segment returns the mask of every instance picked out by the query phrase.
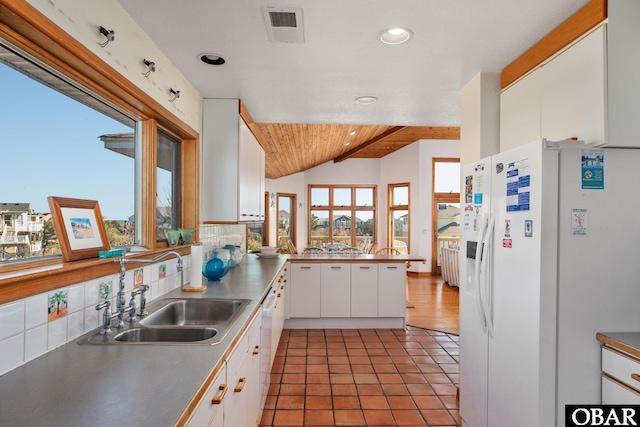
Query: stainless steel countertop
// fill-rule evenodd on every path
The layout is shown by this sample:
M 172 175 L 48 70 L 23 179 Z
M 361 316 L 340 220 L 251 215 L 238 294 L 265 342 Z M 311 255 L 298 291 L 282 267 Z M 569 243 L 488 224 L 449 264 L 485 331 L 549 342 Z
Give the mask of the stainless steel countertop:
M 213 345 L 77 345 L 78 338 L 11 371 L 0 377 L 0 426 L 5 427 L 76 427 L 112 427 L 116 425 L 129 425 L 139 427 L 172 427 L 212 370 L 239 333 L 244 330 L 286 258 L 259 259 L 254 255 L 245 255 L 241 263 L 230 271 L 220 282 L 208 282 L 208 288 L 204 293 L 175 290 L 160 297 L 203 298 L 207 297 L 252 299 L 249 306 L 242 312 L 221 343 Z

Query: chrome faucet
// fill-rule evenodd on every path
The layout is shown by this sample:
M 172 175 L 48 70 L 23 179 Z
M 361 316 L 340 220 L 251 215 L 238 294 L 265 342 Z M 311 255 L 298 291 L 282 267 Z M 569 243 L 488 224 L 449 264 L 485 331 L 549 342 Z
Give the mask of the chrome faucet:
M 120 262 L 119 285 L 119 290 L 116 297 L 116 310 L 112 313 L 109 300 L 95 306 L 96 310 L 105 309 L 103 315 L 103 325 L 101 331 L 102 334 L 109 333 L 112 320 L 117 317 L 117 322 L 115 327 L 119 328 L 124 326 L 124 314 L 128 311 L 130 316 L 126 319 L 130 322 L 136 320 L 137 316 L 143 316 L 147 314 L 146 309 L 146 299 L 145 292 L 150 288 L 146 285 L 142 285 L 138 289 L 131 292 L 131 297 L 128 307 L 126 304 L 125 280 L 126 268 L 126 264 L 131 263 L 154 263 L 173 255 L 178 259 L 177 269 L 180 273 L 181 277 L 181 287 L 184 286 L 184 280 L 183 259 L 177 252 L 172 251 L 163 253 L 152 259 L 126 258 L 123 254 L 120 259 L 113 262 Z M 140 294 L 140 309 L 136 313 L 136 307 L 135 296 Z

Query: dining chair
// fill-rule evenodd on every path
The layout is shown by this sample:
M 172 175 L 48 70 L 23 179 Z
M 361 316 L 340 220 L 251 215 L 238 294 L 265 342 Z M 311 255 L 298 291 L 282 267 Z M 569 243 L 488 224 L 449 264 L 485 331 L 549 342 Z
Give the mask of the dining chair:
M 398 250 L 392 247 L 384 247 L 386 248 L 382 248 L 375 251 L 375 254 L 380 255 L 399 255 L 400 253 Z

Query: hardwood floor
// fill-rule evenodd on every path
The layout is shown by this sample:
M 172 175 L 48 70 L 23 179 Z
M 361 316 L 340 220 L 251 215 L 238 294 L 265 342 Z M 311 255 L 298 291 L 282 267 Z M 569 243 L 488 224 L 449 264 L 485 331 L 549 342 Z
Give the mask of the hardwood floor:
M 443 281 L 441 276 L 420 277 L 412 276 L 407 276 L 407 300 L 416 307 L 406 309 L 406 321 L 407 325 L 459 335 L 459 293 L 457 287 L 450 286 Z

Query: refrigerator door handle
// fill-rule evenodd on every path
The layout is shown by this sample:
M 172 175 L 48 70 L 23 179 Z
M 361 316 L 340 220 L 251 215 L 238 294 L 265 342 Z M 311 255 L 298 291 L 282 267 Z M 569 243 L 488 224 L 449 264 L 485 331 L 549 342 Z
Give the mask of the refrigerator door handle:
M 487 230 L 485 233 L 484 239 L 486 247 L 485 256 L 483 260 L 483 275 L 485 279 L 483 284 L 485 293 L 483 300 L 485 307 L 484 309 L 488 332 L 490 337 L 493 338 L 494 334 L 493 313 L 493 291 L 492 262 L 494 247 L 494 240 L 493 236 L 495 228 L 495 213 L 492 212 L 488 224 Z
M 480 318 L 480 322 L 484 333 L 487 332 L 485 305 L 483 301 L 483 295 L 482 265 L 482 260 L 485 256 L 484 245 L 485 232 L 487 228 L 489 220 L 489 215 L 485 214 L 482 219 L 481 225 L 478 238 L 478 243 L 476 247 L 475 263 L 474 286 L 476 293 L 476 304 Z

